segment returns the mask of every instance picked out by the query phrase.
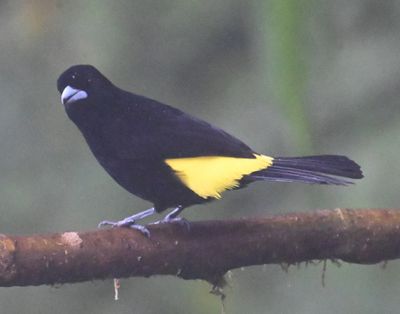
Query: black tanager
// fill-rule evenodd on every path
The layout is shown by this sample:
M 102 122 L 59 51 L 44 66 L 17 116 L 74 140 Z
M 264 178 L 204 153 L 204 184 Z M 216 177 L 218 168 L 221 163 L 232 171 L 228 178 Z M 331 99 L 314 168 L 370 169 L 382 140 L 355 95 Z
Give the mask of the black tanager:
M 173 209 L 161 222 L 179 220 L 178 214 L 186 207 L 221 198 L 221 192 L 241 188 L 255 181 L 298 182 L 317 184 L 347 185 L 352 182 L 339 177 L 358 179 L 363 177 L 359 165 L 345 156 L 327 155 L 300 157 L 272 157 L 260 154 L 236 138 L 222 130 L 206 122 L 158 101 L 128 92 L 115 86 L 92 65 L 76 65 L 65 71 L 58 79 L 58 90 L 61 94 L 61 101 L 69 117 L 81 131 L 94 156 L 113 179 L 128 191 L 154 204 L 152 208 L 117 222 L 104 221 L 100 225 L 129 226 L 147 232 L 146 228 L 134 223 L 156 212 Z

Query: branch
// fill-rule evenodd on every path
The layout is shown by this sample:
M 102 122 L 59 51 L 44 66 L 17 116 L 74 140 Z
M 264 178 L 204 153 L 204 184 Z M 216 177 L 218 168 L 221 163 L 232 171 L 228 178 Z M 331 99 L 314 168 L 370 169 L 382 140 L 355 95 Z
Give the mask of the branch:
M 400 257 L 400 210 L 379 209 L 358 210 L 337 209 L 333 210 L 322 210 L 309 213 L 295 213 L 264 218 L 216 221 L 192 222 L 190 230 L 179 224 L 148 225 L 152 237 L 147 238 L 137 231 L 126 228 L 107 229 L 85 232 L 68 232 L 46 235 L 20 236 L 0 235 L 0 286 L 20 286 L 79 282 L 97 279 L 126 277 L 131 276 L 176 275 L 185 279 L 205 279 L 217 285 L 227 270 L 245 266 L 278 263 L 296 263 L 318 259 L 340 259 L 349 263 L 372 264 Z

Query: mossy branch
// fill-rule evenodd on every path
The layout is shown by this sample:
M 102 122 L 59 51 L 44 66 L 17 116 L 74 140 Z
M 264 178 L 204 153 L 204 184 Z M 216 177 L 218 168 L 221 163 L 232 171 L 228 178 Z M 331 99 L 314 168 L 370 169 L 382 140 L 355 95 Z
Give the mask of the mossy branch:
M 0 286 L 21 286 L 80 282 L 98 279 L 136 276 L 173 275 L 186 279 L 204 279 L 216 285 L 228 270 L 252 265 L 283 263 L 297 263 L 305 261 L 329 259 L 338 259 L 351 263 L 372 264 L 400 257 L 400 210 L 392 209 L 366 209 L 362 210 L 336 209 L 258 218 L 233 220 L 192 222 L 189 231 L 184 225 L 176 224 L 148 225 L 152 237 L 147 238 L 135 230 L 124 228 L 107 229 L 84 232 L 65 232 L 56 234 L 23 236 L 0 235 Z

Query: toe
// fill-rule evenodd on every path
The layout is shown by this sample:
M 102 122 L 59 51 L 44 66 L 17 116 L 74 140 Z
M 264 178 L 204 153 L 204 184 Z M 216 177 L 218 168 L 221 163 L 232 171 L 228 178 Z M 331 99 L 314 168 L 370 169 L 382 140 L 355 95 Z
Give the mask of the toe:
M 115 226 L 116 224 L 115 222 L 106 220 L 105 221 L 101 221 L 98 225 L 98 229 L 99 228 L 106 226 Z
M 132 225 L 129 226 L 130 228 L 135 229 L 139 231 L 144 235 L 149 238 L 150 236 L 150 232 L 145 226 L 132 224 Z

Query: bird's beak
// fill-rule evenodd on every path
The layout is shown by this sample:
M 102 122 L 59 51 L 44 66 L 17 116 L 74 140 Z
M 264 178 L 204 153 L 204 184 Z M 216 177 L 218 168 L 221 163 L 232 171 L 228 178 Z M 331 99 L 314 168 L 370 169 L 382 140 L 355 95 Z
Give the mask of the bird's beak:
M 77 101 L 80 100 L 87 98 L 88 96 L 87 92 L 86 92 L 82 90 L 76 89 L 69 86 L 66 86 L 61 95 L 61 101 L 63 105 L 69 104 Z

